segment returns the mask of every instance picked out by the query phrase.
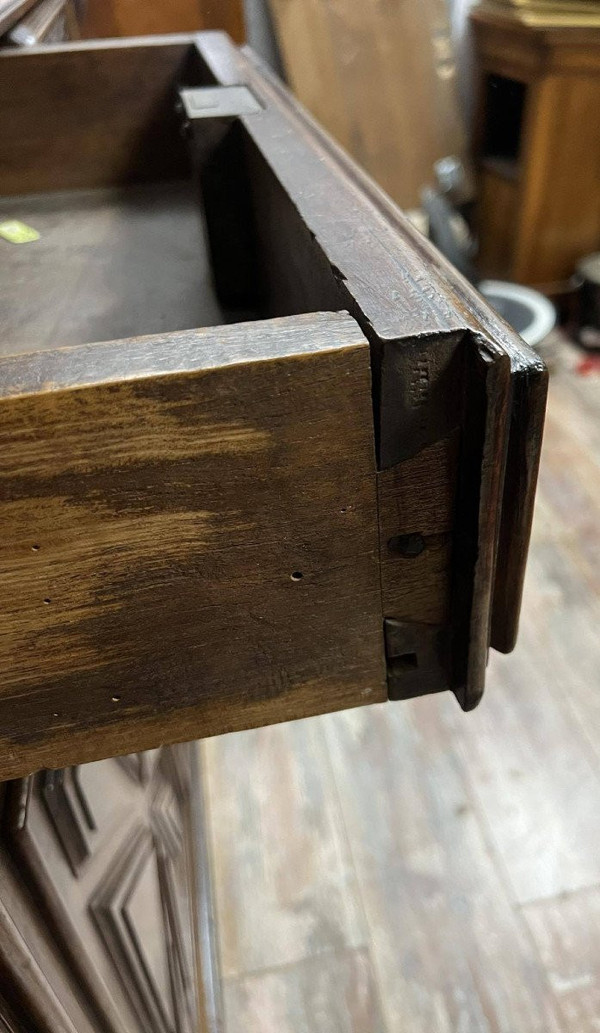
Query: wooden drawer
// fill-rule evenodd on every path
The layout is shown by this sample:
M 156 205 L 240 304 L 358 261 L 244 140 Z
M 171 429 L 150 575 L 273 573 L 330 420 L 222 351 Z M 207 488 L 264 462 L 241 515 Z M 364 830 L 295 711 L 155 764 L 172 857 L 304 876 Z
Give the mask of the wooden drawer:
M 241 728 L 378 701 L 452 689 L 466 710 L 481 698 L 488 647 L 510 650 L 514 644 L 537 470 L 546 388 L 545 367 L 312 121 L 248 51 L 236 49 L 222 33 L 71 45 L 2 54 L 4 101 L 0 106 L 2 218 L 22 219 L 42 233 L 35 243 L 3 246 L 7 308 L 0 363 L 2 442 L 1 730 L 0 777 L 10 777 Z M 202 238 L 209 239 L 210 271 L 203 263 Z

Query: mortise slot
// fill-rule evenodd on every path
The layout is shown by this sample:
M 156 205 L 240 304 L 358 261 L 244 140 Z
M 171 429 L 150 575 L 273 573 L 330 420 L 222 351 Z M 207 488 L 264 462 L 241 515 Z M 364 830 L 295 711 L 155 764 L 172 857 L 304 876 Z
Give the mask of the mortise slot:
M 412 671 L 418 669 L 418 660 L 417 655 L 414 651 L 409 653 L 405 653 L 391 659 L 390 663 L 390 667 L 394 673 L 399 673 L 403 671 Z

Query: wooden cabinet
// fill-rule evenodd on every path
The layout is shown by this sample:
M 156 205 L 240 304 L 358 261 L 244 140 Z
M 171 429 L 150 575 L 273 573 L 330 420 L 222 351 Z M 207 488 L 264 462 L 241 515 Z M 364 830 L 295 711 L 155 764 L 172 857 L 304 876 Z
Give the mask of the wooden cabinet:
M 4 788 L 1 889 L 7 1022 L 45 1030 L 188 1030 L 196 1027 L 194 988 L 204 988 L 200 1012 L 210 1030 L 218 1028 L 213 945 L 198 951 L 198 914 L 208 915 L 207 866 L 193 858 L 199 848 L 193 751 L 176 742 L 342 708 L 451 689 L 466 710 L 480 699 L 489 646 L 509 651 L 514 643 L 535 487 L 546 386 L 544 366 L 311 120 L 249 52 L 236 49 L 222 34 L 90 43 L 0 54 L 6 103 L 0 104 L 2 224 L 10 238 L 24 222 L 39 235 L 27 244 L 2 243 L 5 310 L 0 363 L 1 453 L 0 778 L 17 780 Z
M 203 843 L 196 835 L 202 803 L 194 745 L 119 757 L 57 771 L 47 771 L 4 785 L 1 816 L 0 885 L 2 991 L 25 1029 L 95 1031 L 173 1033 L 197 1032 L 219 1008 L 205 967 L 212 963 L 209 955 L 200 960 L 199 871 L 207 881 Z
M 502 10 L 495 5 L 483 5 L 471 14 L 477 48 L 480 98 L 476 153 L 479 176 L 479 222 L 481 273 L 531 285 L 554 294 L 564 289 L 580 258 L 600 247 L 600 132 L 597 113 L 600 102 L 600 16 L 596 15 Z

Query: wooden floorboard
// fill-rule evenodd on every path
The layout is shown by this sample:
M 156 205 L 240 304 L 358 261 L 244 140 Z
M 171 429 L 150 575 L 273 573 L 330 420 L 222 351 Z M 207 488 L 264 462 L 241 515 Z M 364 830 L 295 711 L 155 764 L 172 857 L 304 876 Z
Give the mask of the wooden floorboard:
M 550 356 L 552 371 L 547 429 L 519 645 L 511 657 L 492 655 L 485 698 L 474 714 L 463 715 L 451 697 L 440 696 L 375 707 L 215 740 L 205 745 L 211 777 L 213 851 L 218 877 L 222 954 L 226 975 L 227 1033 L 243 1029 L 311 1033 L 573 1033 L 598 1033 L 600 1016 L 600 376 L 579 376 L 577 351 L 555 340 Z
M 212 739 L 204 743 L 213 829 L 215 886 L 223 975 L 229 977 L 301 961 L 328 952 L 363 946 L 368 941 L 357 882 L 346 840 L 332 773 L 324 766 L 322 732 L 318 721 L 300 721 Z
M 298 1029 L 326 1033 L 385 1033 L 377 992 L 368 954 L 364 949 L 315 956 L 288 967 L 282 967 L 236 980 L 226 980 L 224 995 L 227 1033 L 296 1033 Z
M 532 904 L 523 909 L 547 971 L 552 991 L 559 1005 L 564 1033 L 596 1033 L 600 1027 L 600 887 Z

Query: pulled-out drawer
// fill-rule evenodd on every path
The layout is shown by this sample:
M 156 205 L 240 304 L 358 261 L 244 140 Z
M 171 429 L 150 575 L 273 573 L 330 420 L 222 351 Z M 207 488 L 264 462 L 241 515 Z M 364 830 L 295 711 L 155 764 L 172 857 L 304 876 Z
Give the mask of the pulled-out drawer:
M 2 54 L 0 121 L 2 220 L 22 220 L 41 234 L 26 245 L 2 242 L 5 313 L 0 358 L 1 476 L 0 778 L 232 730 L 362 704 L 451 689 L 466 710 L 480 700 L 489 645 L 510 651 L 515 639 L 537 471 L 546 387 L 545 367 L 313 122 L 248 51 L 238 50 L 221 33 L 94 43 Z

